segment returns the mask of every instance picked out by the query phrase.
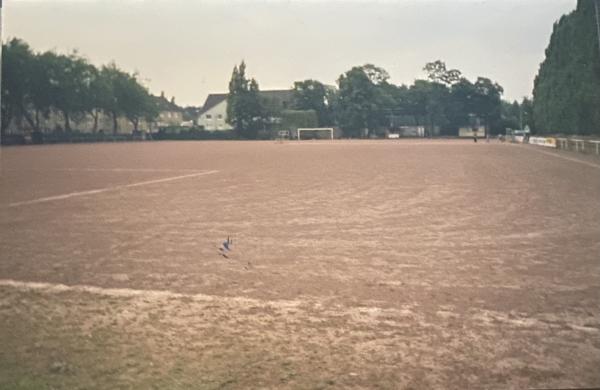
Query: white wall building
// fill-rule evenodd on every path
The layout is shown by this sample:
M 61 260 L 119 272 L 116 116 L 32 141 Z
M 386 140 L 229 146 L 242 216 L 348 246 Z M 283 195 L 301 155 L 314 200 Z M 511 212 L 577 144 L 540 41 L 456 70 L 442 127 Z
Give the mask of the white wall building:
M 199 126 L 203 126 L 206 131 L 218 131 L 231 130 L 234 128 L 226 122 L 227 116 L 227 93 L 209 94 L 203 107 L 198 116 L 197 123 Z M 294 99 L 294 90 L 270 90 L 258 92 L 262 105 L 270 112 L 278 112 L 284 110 L 288 110 L 292 108 Z M 277 120 L 275 117 L 270 119 Z
M 220 131 L 231 130 L 234 128 L 226 122 L 227 114 L 227 94 L 210 94 L 207 98 L 204 106 L 200 112 L 197 120 L 197 124 L 204 127 L 205 130 L 210 131 Z

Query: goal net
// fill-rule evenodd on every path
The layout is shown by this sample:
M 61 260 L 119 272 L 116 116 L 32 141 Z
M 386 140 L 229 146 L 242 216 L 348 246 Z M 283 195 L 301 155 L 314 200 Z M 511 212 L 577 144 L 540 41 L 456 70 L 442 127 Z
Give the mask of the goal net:
M 334 128 L 298 128 L 297 133 L 297 139 L 300 140 L 304 137 L 304 139 L 334 139 Z

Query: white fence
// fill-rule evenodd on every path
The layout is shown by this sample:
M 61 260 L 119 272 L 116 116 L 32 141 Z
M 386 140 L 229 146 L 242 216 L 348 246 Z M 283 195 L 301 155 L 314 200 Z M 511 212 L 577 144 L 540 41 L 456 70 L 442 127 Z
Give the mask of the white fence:
M 557 138 L 557 145 L 559 149 L 569 150 L 578 152 L 591 154 L 600 155 L 600 141 L 596 140 L 591 140 L 568 138 Z
M 555 148 L 557 147 L 557 143 L 555 138 L 549 137 L 530 137 L 529 140 L 529 144 L 532 144 L 540 146 Z

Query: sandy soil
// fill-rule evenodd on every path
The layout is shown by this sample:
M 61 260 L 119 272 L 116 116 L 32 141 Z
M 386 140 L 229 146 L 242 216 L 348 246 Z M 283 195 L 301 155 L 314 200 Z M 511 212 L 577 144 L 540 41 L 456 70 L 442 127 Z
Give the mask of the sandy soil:
M 0 388 L 410 388 L 464 388 L 589 387 L 600 385 L 600 159 L 519 146 L 453 141 L 322 141 L 282 144 L 263 142 L 144 143 L 3 148 L 1 153 L 0 204 L 0 346 Z M 222 258 L 216 249 L 228 234 L 235 240 L 230 260 Z M 214 174 L 184 177 L 214 170 Z

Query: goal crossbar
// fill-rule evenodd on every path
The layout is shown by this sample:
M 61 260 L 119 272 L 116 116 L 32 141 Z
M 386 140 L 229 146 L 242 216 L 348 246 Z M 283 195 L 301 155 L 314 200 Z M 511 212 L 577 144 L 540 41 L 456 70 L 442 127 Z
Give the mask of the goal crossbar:
M 330 137 L 333 141 L 334 137 L 334 129 L 332 128 L 298 128 L 297 131 L 297 139 L 300 140 L 301 140 L 301 132 L 304 131 L 329 131 L 330 133 Z

